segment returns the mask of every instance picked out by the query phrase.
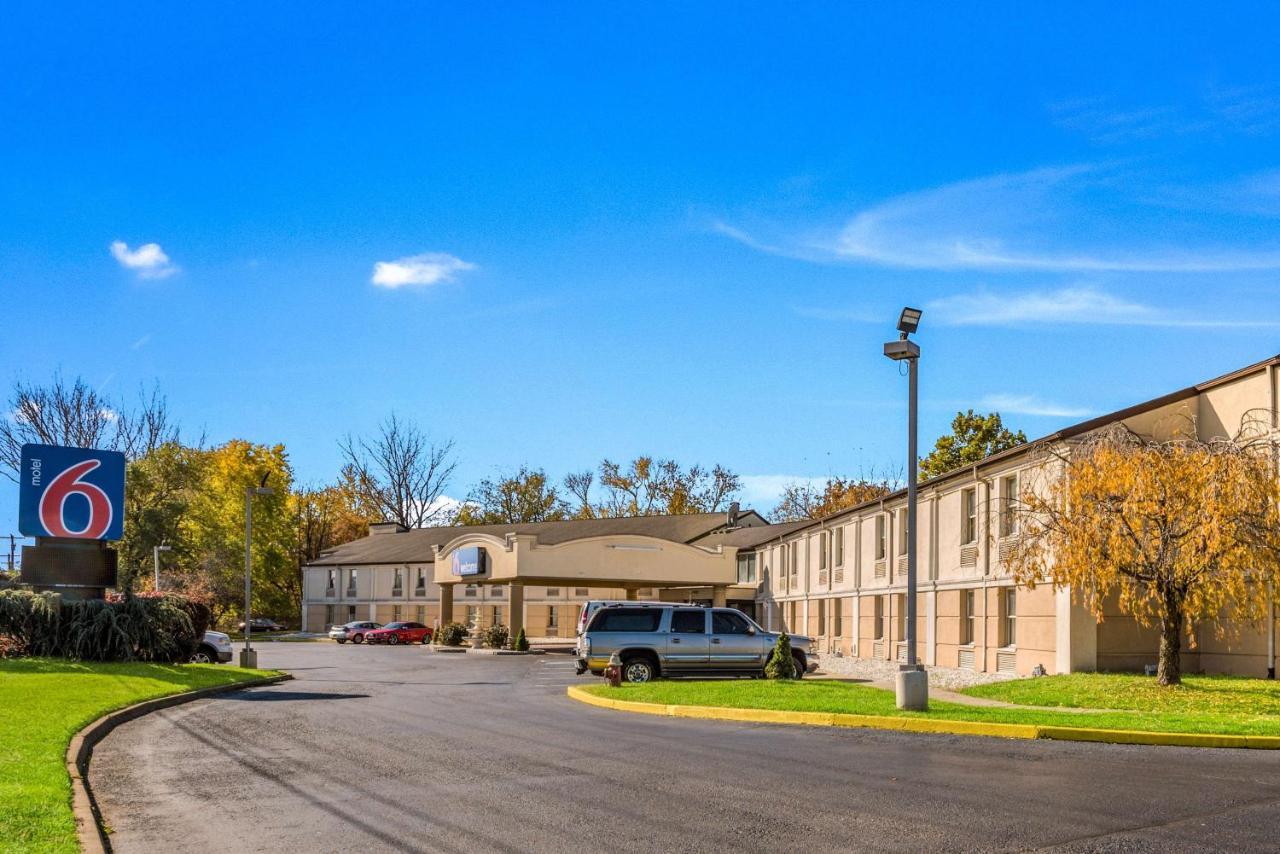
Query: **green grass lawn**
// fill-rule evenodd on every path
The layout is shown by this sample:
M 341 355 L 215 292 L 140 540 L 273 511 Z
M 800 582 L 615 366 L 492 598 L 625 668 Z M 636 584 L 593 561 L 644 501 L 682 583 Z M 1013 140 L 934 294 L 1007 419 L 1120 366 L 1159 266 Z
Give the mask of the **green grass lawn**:
M 665 680 L 613 689 L 599 683 L 587 689 L 593 693 L 625 700 L 654 703 L 874 715 L 919 717 L 968 721 L 1169 732 L 1280 736 L 1280 691 L 1261 680 L 1210 678 L 1212 699 L 1203 698 L 1190 685 L 1177 696 L 1146 697 L 1152 680 L 1138 684 L 1142 677 L 1076 675 L 1065 677 L 1046 677 L 982 687 L 983 695 L 1012 702 L 1037 704 L 1047 697 L 1072 697 L 1080 700 L 1075 707 L 1122 708 L 1126 711 L 1068 712 L 1048 707 L 1044 709 L 1012 709 L 969 706 L 933 700 L 927 713 L 897 711 L 893 692 L 864 685 L 824 680 L 781 681 L 763 680 Z M 1079 676 L 1081 684 L 1099 678 L 1116 680 L 1117 691 L 1108 691 L 1105 682 L 1074 692 L 1070 683 Z M 1118 707 L 1117 695 L 1129 696 L 1130 703 Z M 1179 702 L 1178 696 L 1195 696 L 1192 700 Z M 1056 692 L 1049 684 L 1057 681 L 1060 686 Z
M 1280 716 L 1280 681 L 1228 676 L 1184 676 L 1181 686 L 1162 687 L 1151 677 L 1117 673 L 1077 673 L 1068 675 L 1014 680 L 973 687 L 962 692 L 969 695 L 1034 706 L 1115 709 L 1216 716 Z
M 79 850 L 71 808 L 70 784 L 63 761 L 72 734 L 106 712 L 164 695 L 270 675 L 274 671 L 249 671 L 223 665 L 96 664 L 49 659 L 0 660 L 0 838 L 3 851 L 75 852 Z

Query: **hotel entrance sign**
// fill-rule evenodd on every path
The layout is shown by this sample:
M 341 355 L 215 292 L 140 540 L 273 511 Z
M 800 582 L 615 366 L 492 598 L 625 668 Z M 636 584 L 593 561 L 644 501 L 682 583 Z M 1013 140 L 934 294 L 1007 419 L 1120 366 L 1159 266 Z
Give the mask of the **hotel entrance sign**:
M 96 540 L 117 540 L 123 536 L 125 464 L 123 453 L 112 451 L 44 445 L 28 444 L 23 446 L 21 454 L 19 509 L 19 529 L 22 534 L 33 537 Z
M 453 576 L 472 576 L 485 574 L 487 567 L 487 554 L 483 548 L 479 547 L 459 548 L 453 552 L 451 568 Z

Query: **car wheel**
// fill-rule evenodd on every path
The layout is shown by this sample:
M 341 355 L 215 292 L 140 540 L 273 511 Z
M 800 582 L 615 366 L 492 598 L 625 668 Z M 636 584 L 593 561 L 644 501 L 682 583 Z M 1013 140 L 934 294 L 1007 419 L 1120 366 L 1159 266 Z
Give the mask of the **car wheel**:
M 355 634 L 351 639 L 354 644 L 359 644 L 363 643 L 364 639 L 364 634 Z
M 431 639 L 430 635 L 424 634 L 420 641 L 422 645 L 427 645 L 430 643 Z
M 344 638 L 337 638 L 336 641 L 340 644 L 344 644 L 346 643 L 346 639 Z
M 208 648 L 202 647 L 194 652 L 190 659 L 191 663 L 204 664 L 216 663 L 216 656 L 212 654 Z
M 656 670 L 651 660 L 645 657 L 634 657 L 626 659 L 623 663 L 622 677 L 625 681 L 639 684 L 651 681 L 656 675 Z
M 794 672 L 794 679 L 800 679 L 804 677 L 806 664 L 804 659 L 800 655 L 793 654 Z
M 399 635 L 393 634 L 387 638 L 387 642 L 392 645 L 398 645 L 400 642 Z

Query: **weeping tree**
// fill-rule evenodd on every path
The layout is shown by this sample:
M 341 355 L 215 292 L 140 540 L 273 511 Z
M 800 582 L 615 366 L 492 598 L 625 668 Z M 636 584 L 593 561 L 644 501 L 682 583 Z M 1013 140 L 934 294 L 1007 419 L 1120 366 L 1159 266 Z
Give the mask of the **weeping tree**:
M 1139 434 L 1118 423 L 1065 446 L 1045 451 L 1042 484 L 1027 484 L 1010 509 L 1019 518 L 1020 537 L 1008 561 L 1015 580 L 1031 588 L 1046 581 L 1056 588 L 1067 587 L 1101 622 L 1105 602 L 1113 601 L 1140 625 L 1159 629 L 1157 681 L 1162 685 L 1180 684 L 1183 631 L 1194 646 L 1196 626 L 1207 623 L 1220 635 L 1226 631 L 1224 617 L 1231 616 L 1233 624 L 1257 622 L 1266 615 L 1280 559 L 1276 533 L 1280 532 L 1280 492 L 1276 472 L 1276 442 L 1248 419 L 1234 438 L 1204 441 L 1197 438 L 1193 423 L 1162 440 Z

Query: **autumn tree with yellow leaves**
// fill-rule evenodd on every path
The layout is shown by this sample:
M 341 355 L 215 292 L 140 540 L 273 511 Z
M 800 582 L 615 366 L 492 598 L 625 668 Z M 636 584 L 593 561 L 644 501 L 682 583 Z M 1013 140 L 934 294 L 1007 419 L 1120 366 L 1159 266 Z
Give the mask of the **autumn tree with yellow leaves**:
M 1145 627 L 1159 628 L 1158 682 L 1164 686 L 1180 684 L 1182 631 L 1195 643 L 1196 626 L 1211 623 L 1219 633 L 1228 614 L 1234 623 L 1257 621 L 1265 617 L 1280 558 L 1276 532 L 1280 532 L 1280 500 L 1275 459 L 1276 445 L 1266 432 L 1244 428 L 1235 438 L 1202 442 L 1191 428 L 1166 441 L 1141 436 L 1119 424 L 1049 453 L 1040 489 L 1030 483 L 1016 501 L 1022 536 L 1009 559 L 1014 579 L 1029 587 L 1046 582 L 1057 588 L 1066 587 L 1101 621 L 1104 602 L 1114 597 L 1120 609 Z

